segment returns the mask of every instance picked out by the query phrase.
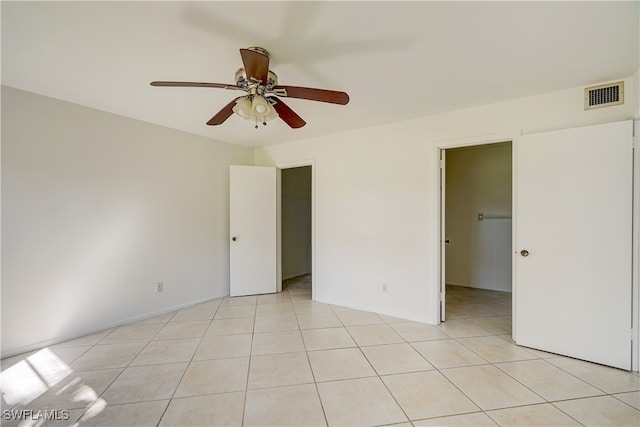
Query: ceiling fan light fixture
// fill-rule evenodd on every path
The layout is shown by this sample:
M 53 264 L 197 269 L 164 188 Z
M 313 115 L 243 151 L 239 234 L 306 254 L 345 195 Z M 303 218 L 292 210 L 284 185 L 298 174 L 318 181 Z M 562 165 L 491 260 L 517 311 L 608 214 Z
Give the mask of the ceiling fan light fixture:
M 253 99 L 252 104 L 252 117 L 255 118 L 264 123 L 271 120 L 278 118 L 278 114 L 277 113 L 271 104 L 264 96 L 260 95 L 256 95 Z
M 305 126 L 306 122 L 282 101 L 279 97 L 296 98 L 335 104 L 346 105 L 349 101 L 349 95 L 344 92 L 322 89 L 294 86 L 278 86 L 278 76 L 269 69 L 270 56 L 268 51 L 259 47 L 250 47 L 245 49 L 239 49 L 244 68 L 238 68 L 235 74 L 236 85 L 216 83 L 171 81 L 152 81 L 151 86 L 178 87 L 195 87 L 216 88 L 245 91 L 246 95 L 237 98 L 229 102 L 209 120 L 205 124 L 212 126 L 221 125 L 234 113 L 246 120 L 255 121 L 255 128 L 261 121 L 265 126 L 267 121 L 281 118 L 292 130 Z
M 265 123 L 268 121 L 278 118 L 278 114 L 273 107 L 267 98 L 261 95 L 248 95 L 241 98 L 236 101 L 236 105 L 232 109 L 234 113 L 246 120 Z

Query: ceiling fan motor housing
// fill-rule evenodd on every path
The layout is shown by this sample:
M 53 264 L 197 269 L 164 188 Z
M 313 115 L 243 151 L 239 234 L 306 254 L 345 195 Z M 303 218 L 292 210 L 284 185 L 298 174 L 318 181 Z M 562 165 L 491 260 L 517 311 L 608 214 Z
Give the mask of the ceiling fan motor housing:
M 270 53 L 264 48 L 256 46 L 249 46 L 247 49 L 261 54 L 269 58 L 270 58 Z
M 250 86 L 250 85 L 255 83 L 247 78 L 246 72 L 244 68 L 239 68 L 235 74 L 235 80 L 238 86 L 245 88 Z M 270 88 L 278 84 L 278 78 L 276 74 L 269 69 L 267 80 L 267 87 Z

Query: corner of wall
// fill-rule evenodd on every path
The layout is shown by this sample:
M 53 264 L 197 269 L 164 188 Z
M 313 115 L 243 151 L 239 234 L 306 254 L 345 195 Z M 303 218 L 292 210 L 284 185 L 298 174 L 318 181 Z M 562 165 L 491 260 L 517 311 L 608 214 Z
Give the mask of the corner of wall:
M 253 147 L 251 148 L 252 152 L 252 157 L 253 161 L 252 166 L 257 166 L 258 164 L 258 151 L 260 147 Z

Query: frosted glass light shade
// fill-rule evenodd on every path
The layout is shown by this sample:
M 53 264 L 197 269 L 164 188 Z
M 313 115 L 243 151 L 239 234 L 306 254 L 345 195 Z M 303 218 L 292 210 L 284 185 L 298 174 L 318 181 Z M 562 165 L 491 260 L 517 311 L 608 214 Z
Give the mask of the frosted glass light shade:
M 241 98 L 236 101 L 236 105 L 232 109 L 234 113 L 247 120 L 251 119 L 252 105 L 251 101 L 248 96 Z
M 247 120 L 254 120 L 262 122 L 266 122 L 274 119 L 278 117 L 278 114 L 268 100 L 263 95 L 255 95 L 251 101 L 250 96 L 244 97 L 236 101 L 236 105 L 232 108 L 234 113 Z
M 260 95 L 256 95 L 253 99 L 252 104 L 252 117 L 258 119 L 258 121 L 264 122 L 275 119 L 279 116 L 273 107 L 266 98 Z

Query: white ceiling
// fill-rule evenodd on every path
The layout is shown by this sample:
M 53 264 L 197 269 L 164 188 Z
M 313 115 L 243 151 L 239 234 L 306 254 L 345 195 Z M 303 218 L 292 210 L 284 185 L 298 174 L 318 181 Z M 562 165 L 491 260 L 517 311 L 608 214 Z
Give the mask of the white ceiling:
M 276 144 L 563 89 L 606 82 L 631 76 L 639 66 L 639 2 L 236 2 L 2 2 L 2 84 L 231 143 L 252 146 Z M 279 119 L 255 131 L 253 124 L 233 115 L 222 126 L 206 126 L 206 121 L 237 95 L 235 91 L 201 88 L 155 88 L 148 85 L 151 80 L 201 81 L 234 84 L 234 71 L 242 65 L 238 48 L 260 45 L 271 52 L 271 69 L 278 74 L 280 84 L 348 91 L 351 101 L 346 107 L 290 98 L 286 101 L 308 124 L 295 131 Z

